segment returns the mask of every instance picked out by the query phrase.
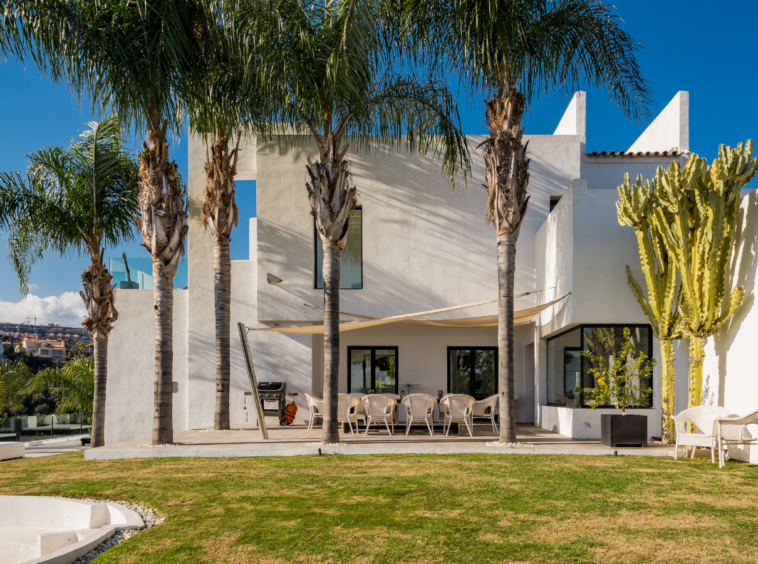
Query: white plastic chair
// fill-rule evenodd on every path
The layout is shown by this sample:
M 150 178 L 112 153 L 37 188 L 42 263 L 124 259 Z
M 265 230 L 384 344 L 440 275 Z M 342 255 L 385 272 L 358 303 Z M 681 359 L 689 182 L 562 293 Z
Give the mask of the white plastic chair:
M 349 393 L 349 395 L 359 400 L 359 404 L 356 411 L 357 419 L 358 421 L 362 421 L 364 425 L 366 421 L 366 416 L 364 412 L 364 408 L 363 404 L 361 400 L 367 394 L 359 393 Z
M 490 420 L 495 433 L 499 433 L 495 420 L 495 412 L 499 396 L 497 394 L 478 401 L 477 400 L 473 408 L 473 418 L 484 418 Z
M 400 402 L 405 406 L 406 412 L 406 437 L 408 435 L 413 419 L 424 419 L 431 436 L 433 436 L 433 419 L 434 407 L 436 404 L 436 399 L 426 394 L 412 394 L 404 397 Z
M 712 462 L 715 462 L 715 451 L 718 447 L 717 429 L 715 423 L 717 419 L 726 419 L 730 413 L 727 408 L 715 406 L 698 406 L 684 410 L 676 416 L 670 416 L 675 422 L 676 435 L 675 460 L 678 456 L 678 448 L 692 446 L 692 458 L 694 458 L 696 447 L 711 448 Z M 688 432 L 687 423 L 695 424 L 695 432 Z
M 308 431 L 309 433 L 312 429 L 315 418 L 321 418 L 323 422 L 323 399 L 319 398 L 307 393 L 305 393 L 306 398 L 308 403 L 308 407 L 311 414 L 309 422 Z
M 338 423 L 347 423 L 350 429 L 351 435 L 354 435 L 352 424 L 354 422 L 357 428 L 357 409 L 360 403 L 358 399 L 348 394 L 338 394 Z
M 758 437 L 751 434 L 747 428 L 750 425 L 758 425 L 758 411 L 743 417 L 734 414 L 725 419 L 719 419 L 716 421 L 717 429 L 717 441 L 719 453 L 719 468 L 723 468 L 725 462 L 728 457 L 728 444 L 754 445 L 758 445 Z
M 376 394 L 366 396 L 361 400 L 364 406 L 364 411 L 367 417 L 366 428 L 364 436 L 367 436 L 371 424 L 374 419 L 380 419 L 384 421 L 390 436 L 394 433 L 394 415 L 397 402 L 394 398 L 384 395 Z M 390 431 L 390 424 L 392 428 Z
M 462 394 L 451 394 L 442 398 L 440 404 L 443 408 L 446 428 L 445 436 L 448 435 L 452 422 L 456 420 L 461 421 L 465 423 L 471 437 L 473 437 L 473 407 L 477 401 L 473 397 Z
M 402 398 L 400 395 L 391 393 L 383 393 L 379 394 L 374 395 L 380 395 L 384 396 L 389 397 L 395 400 L 396 402 L 394 409 L 393 418 L 394 424 L 399 424 L 399 411 L 398 407 L 400 403 Z

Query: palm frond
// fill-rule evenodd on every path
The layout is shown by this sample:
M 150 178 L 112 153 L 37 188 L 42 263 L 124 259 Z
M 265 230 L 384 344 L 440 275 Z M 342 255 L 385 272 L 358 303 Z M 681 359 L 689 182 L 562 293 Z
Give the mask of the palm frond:
M 9 36 L 12 48 L 36 63 L 44 75 L 57 82 L 63 82 L 78 96 L 90 99 L 96 109 L 103 113 L 110 110 L 118 115 L 127 129 L 135 127 L 139 133 L 163 125 L 151 123 L 155 119 L 167 119 L 170 130 L 177 134 L 181 130 L 183 119 L 176 93 L 182 70 L 193 66 L 192 54 L 196 52 L 195 25 L 202 2 L 193 0 L 5 0 L 5 27 L 18 30 Z
M 622 22 L 614 6 L 593 0 L 405 0 L 402 20 L 404 45 L 415 61 L 424 61 L 439 70 L 459 69 L 461 78 L 470 90 L 506 88 L 513 83 L 525 94 L 527 103 L 546 93 L 571 94 L 583 84 L 605 89 L 608 95 L 631 120 L 640 121 L 649 119 L 652 94 L 649 82 L 643 76 L 637 57 L 642 47 L 621 27 Z
M 45 251 L 61 256 L 88 254 L 99 257 L 103 246 L 114 246 L 133 238 L 132 219 L 137 209 L 138 186 L 137 182 L 138 172 L 137 165 L 123 148 L 122 131 L 115 117 L 109 117 L 99 123 L 90 123 L 91 129 L 85 132 L 67 150 L 59 147 L 45 147 L 29 155 L 29 165 L 25 179 L 18 173 L 0 173 L 0 226 L 8 231 L 8 254 L 19 279 L 23 295 L 28 292 L 28 278 L 32 267 Z
M 257 65 L 258 91 L 268 98 L 270 134 L 284 133 L 276 139 L 278 144 L 299 146 L 309 141 L 301 135 L 306 131 L 317 137 L 333 130 L 349 136 L 352 146 L 365 149 L 386 144 L 397 146 L 402 143 L 410 151 L 442 157 L 444 171 L 452 183 L 461 170 L 467 177 L 470 171 L 469 148 L 463 135 L 455 100 L 442 80 L 419 80 L 404 69 L 405 59 L 398 56 L 396 36 L 380 0 L 338 0 L 331 2 L 308 0 L 240 0 L 234 18 L 241 31 L 256 44 L 253 51 Z

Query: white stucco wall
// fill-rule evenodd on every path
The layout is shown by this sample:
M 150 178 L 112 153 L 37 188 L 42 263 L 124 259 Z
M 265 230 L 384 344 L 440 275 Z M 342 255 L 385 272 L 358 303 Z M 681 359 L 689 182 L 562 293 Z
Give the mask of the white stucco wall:
M 105 436 L 106 445 L 142 437 L 150 437 L 152 432 L 153 408 L 155 331 L 153 311 L 153 290 L 116 290 L 116 306 L 119 312 L 119 317 L 109 338 Z M 179 392 L 173 395 L 173 422 L 175 431 L 187 429 L 187 346 L 188 290 L 174 290 L 174 311 L 173 334 L 174 356 L 174 379 L 179 385 Z
M 572 292 L 565 302 L 548 309 L 537 318 L 539 339 L 536 353 L 537 397 L 536 423 L 546 429 L 558 428 L 562 434 L 576 438 L 592 438 L 585 434 L 584 424 L 588 422 L 599 431 L 600 411 L 583 409 L 581 414 L 567 415 L 561 410 L 544 410 L 547 400 L 547 339 L 580 324 L 648 324 L 647 320 L 628 286 L 625 266 L 630 266 L 635 277 L 642 283 L 643 279 L 639 263 L 637 242 L 632 228 L 619 225 L 615 205 L 617 195 L 615 190 L 591 189 L 586 181 L 576 179 L 537 234 L 536 260 L 539 284 L 546 288 L 556 287 L 539 298 L 543 303 Z M 647 410 L 651 436 L 660 436 L 660 410 Z M 656 367 L 653 377 L 653 407 L 660 408 L 660 369 Z M 654 339 L 653 346 L 654 356 L 659 362 L 658 341 Z
M 581 409 L 544 405 L 539 406 L 541 427 L 545 429 L 574 439 L 591 440 L 599 440 L 601 436 L 601 414 L 621 414 L 620 410 L 612 408 L 608 409 Z M 661 426 L 660 422 L 661 414 L 660 408 L 653 409 L 627 409 L 627 415 L 647 415 L 647 434 L 648 438 L 655 436 L 660 437 Z
M 683 151 L 689 151 L 689 93 L 680 90 L 633 144 L 629 149 L 628 152 L 669 151 L 676 149 Z
M 486 300 L 496 296 L 496 254 L 494 229 L 483 222 L 486 203 L 481 155 L 473 155 L 474 175 L 466 191 L 460 182 L 453 191 L 441 173 L 439 162 L 400 151 L 392 153 L 377 150 L 369 154 L 357 153 L 351 155 L 359 203 L 363 208 L 363 289 L 341 291 L 341 308 L 345 311 L 382 316 Z M 314 312 L 302 304 L 322 305 L 324 292 L 313 288 L 314 264 L 314 230 L 304 184 L 306 158 L 313 150 L 281 150 L 273 146 L 260 145 L 258 149 L 258 319 L 264 323 L 315 319 Z M 581 150 L 578 136 L 548 136 L 529 136 L 531 200 L 518 243 L 516 291 L 535 289 L 534 258 L 534 236 L 549 212 L 549 196 L 563 194 L 571 179 L 579 174 Z M 466 315 L 482 315 L 495 312 L 494 306 L 467 311 Z M 264 283 L 267 272 L 284 279 L 278 286 Z M 481 138 L 471 137 L 472 144 L 476 145 Z
M 721 405 L 728 408 L 731 413 L 746 415 L 758 410 L 758 365 L 755 354 L 758 331 L 758 308 L 756 308 L 755 283 L 758 267 L 756 256 L 758 249 L 758 193 L 753 192 L 743 198 L 741 204 L 742 215 L 736 251 L 729 278 L 729 289 L 741 284 L 745 290 L 743 304 L 725 327 L 709 340 L 705 352 L 703 392 L 703 403 Z M 747 447 L 743 449 L 732 448 L 731 456 L 758 464 L 758 447 Z M 750 430 L 754 436 L 758 435 L 758 428 L 752 426 Z

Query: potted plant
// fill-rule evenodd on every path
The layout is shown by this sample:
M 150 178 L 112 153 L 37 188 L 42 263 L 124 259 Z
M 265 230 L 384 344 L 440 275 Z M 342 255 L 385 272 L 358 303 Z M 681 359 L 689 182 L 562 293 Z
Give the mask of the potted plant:
M 629 329 L 625 327 L 622 347 L 612 359 L 612 365 L 608 367 L 609 359 L 601 356 L 596 356 L 587 351 L 582 353 L 593 365 L 587 372 L 597 381 L 597 387 L 576 391 L 583 392 L 589 406 L 594 410 L 600 406 L 614 405 L 621 410 L 621 415 L 613 414 L 601 414 L 601 443 L 609 447 L 626 446 L 647 446 L 647 415 L 627 415 L 626 410 L 633 407 L 643 408 L 650 407 L 650 395 L 653 390 L 644 383 L 651 379 L 655 360 L 636 349 Z

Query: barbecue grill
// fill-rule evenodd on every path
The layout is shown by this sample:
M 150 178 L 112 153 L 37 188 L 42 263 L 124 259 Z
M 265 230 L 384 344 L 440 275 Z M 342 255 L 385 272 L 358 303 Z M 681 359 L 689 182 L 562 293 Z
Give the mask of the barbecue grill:
M 278 419 L 282 419 L 284 414 L 285 404 L 286 386 L 286 382 L 261 382 L 257 385 L 261 406 L 261 411 L 264 416 L 274 416 Z

